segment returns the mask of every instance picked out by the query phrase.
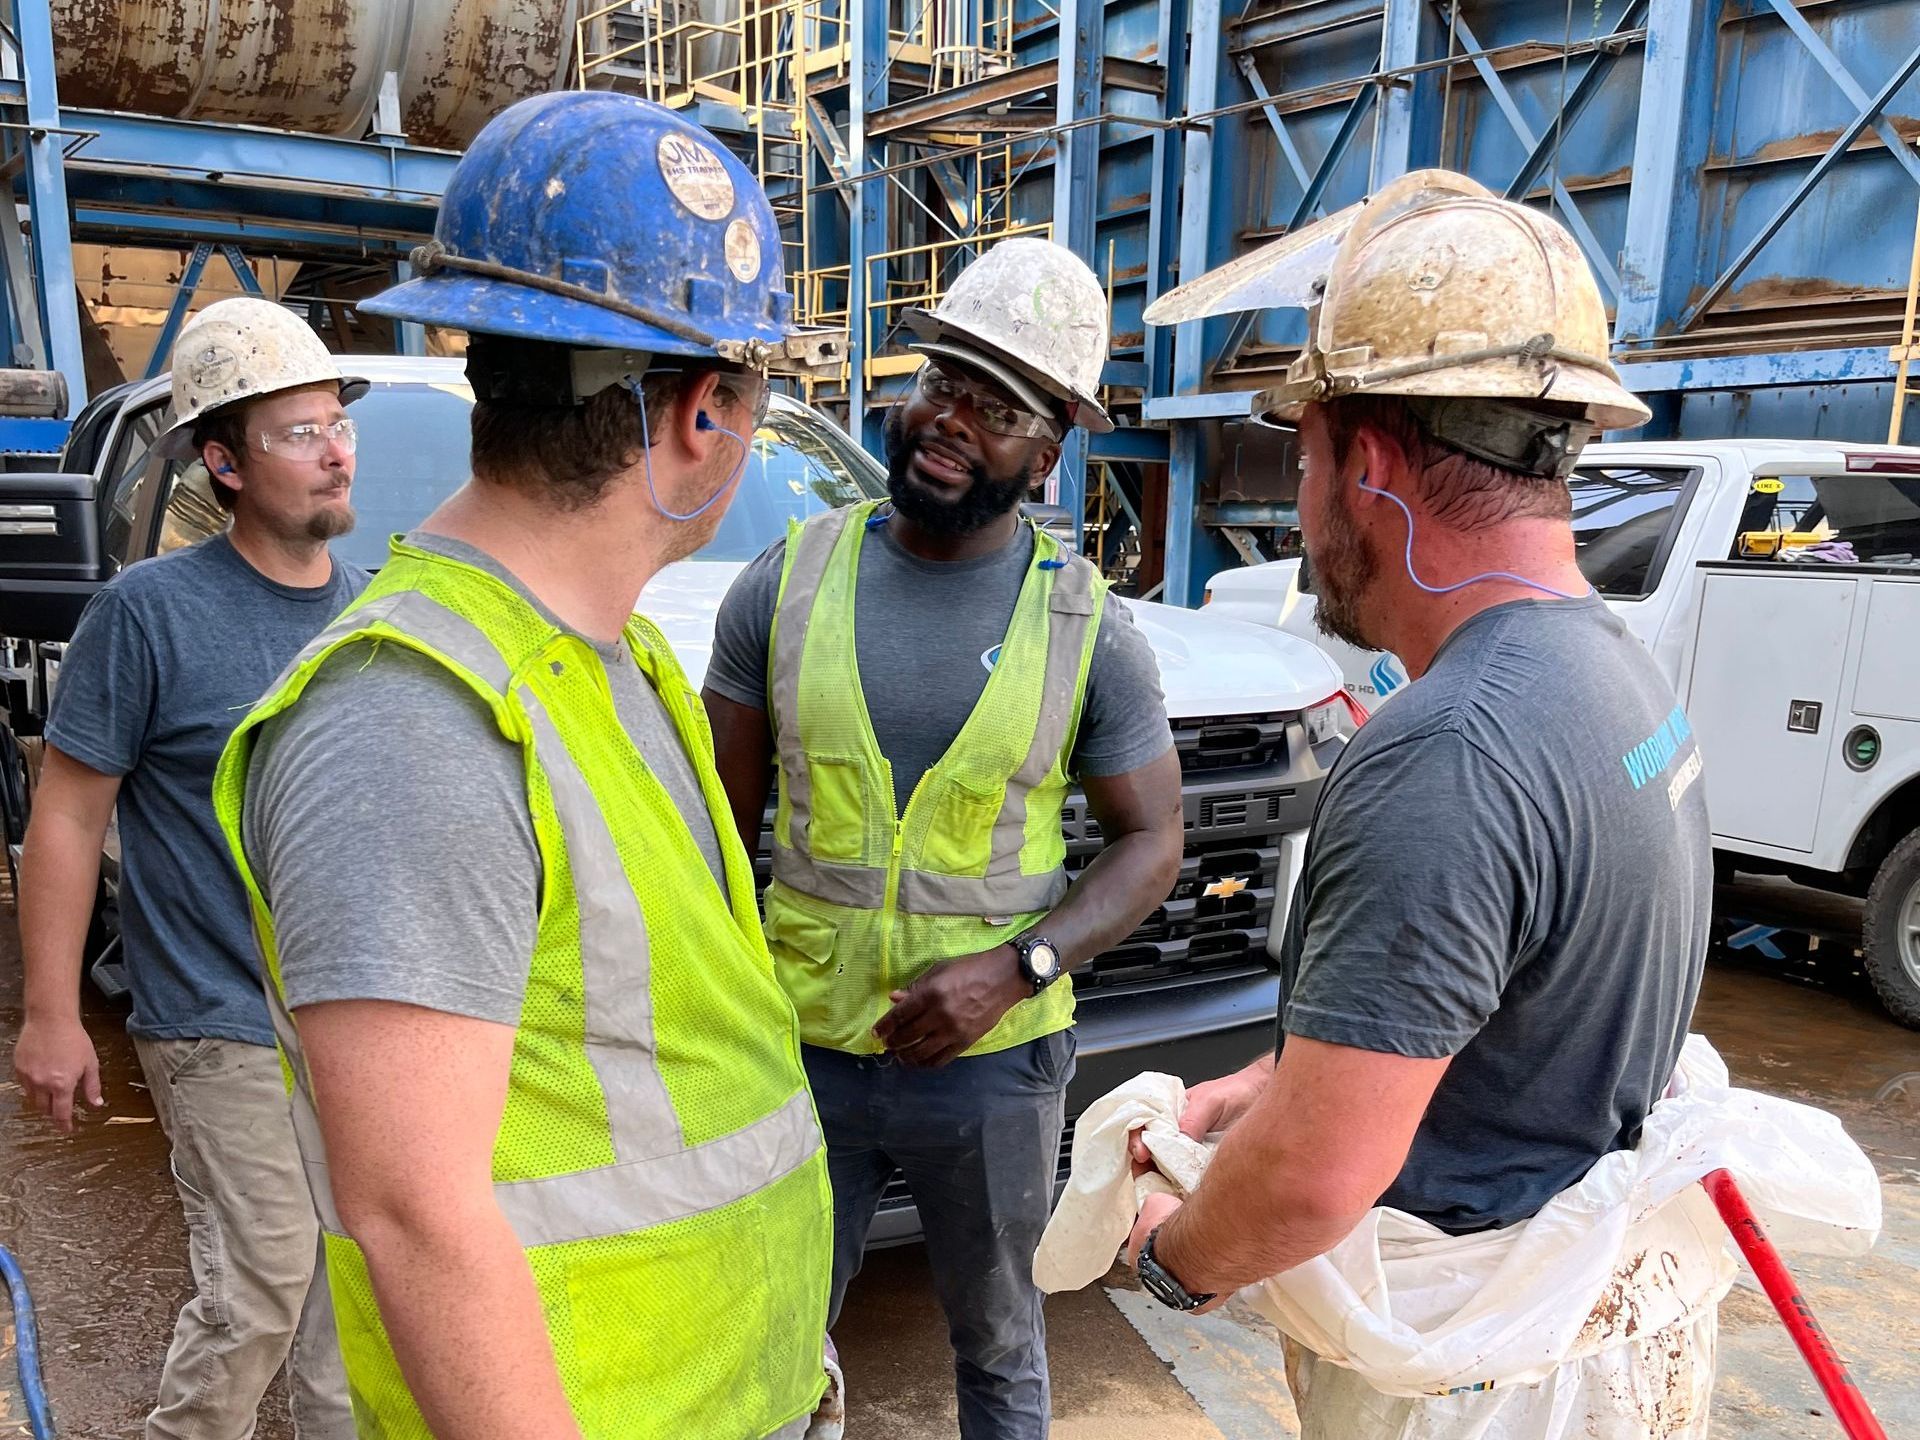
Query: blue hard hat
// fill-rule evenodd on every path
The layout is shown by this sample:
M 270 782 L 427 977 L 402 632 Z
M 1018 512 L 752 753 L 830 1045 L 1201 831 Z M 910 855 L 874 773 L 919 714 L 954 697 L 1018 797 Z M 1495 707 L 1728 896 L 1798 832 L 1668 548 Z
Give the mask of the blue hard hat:
M 753 175 L 709 133 L 658 104 L 620 93 L 568 91 L 514 103 L 488 123 L 455 167 L 440 205 L 433 242 L 413 252 L 417 276 L 359 304 L 366 314 L 570 346 L 705 356 L 755 340 L 776 346 L 792 332 L 792 298 L 784 288 L 781 239 L 769 201 Z

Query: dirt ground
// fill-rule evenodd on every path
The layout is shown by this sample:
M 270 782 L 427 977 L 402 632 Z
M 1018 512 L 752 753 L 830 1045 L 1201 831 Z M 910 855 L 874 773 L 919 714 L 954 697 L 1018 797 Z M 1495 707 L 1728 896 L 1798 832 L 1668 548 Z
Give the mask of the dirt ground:
M 178 1307 L 189 1290 L 183 1227 L 167 1169 L 164 1141 L 116 1012 L 98 1003 L 87 1018 L 103 1060 L 108 1105 L 68 1141 L 19 1115 L 9 1056 L 19 1021 L 17 937 L 0 903 L 0 1236 L 26 1268 L 40 1314 L 46 1379 L 62 1437 L 137 1437 Z M 1920 1434 L 1920 1036 L 1885 1020 L 1832 942 L 1809 958 L 1790 943 L 1783 961 L 1752 945 L 1711 965 L 1695 1023 L 1721 1050 L 1739 1083 L 1817 1104 L 1838 1114 L 1873 1157 L 1882 1177 L 1888 1224 L 1879 1248 L 1863 1262 L 1809 1261 L 1796 1266 L 1812 1302 L 1892 1434 Z M 1187 1322 L 1144 1300 L 1118 1270 L 1106 1284 L 1048 1302 L 1057 1440 L 1153 1435 L 1159 1440 L 1246 1440 L 1297 1433 L 1277 1362 L 1277 1337 L 1258 1318 L 1235 1309 Z M 920 1250 L 908 1247 L 871 1256 L 836 1335 L 851 1381 L 851 1438 L 945 1440 L 954 1434 L 950 1360 Z M 1839 1433 L 1763 1296 L 1738 1287 L 1724 1307 L 1715 1433 L 1747 1440 L 1777 1440 Z M 24 1432 L 8 1327 L 0 1330 L 0 1437 Z M 264 1440 L 291 1440 L 284 1400 L 270 1394 L 257 1433 Z M 1774 891 L 1756 888 L 1747 906 L 1754 916 L 1794 906 Z M 1832 935 L 1853 922 L 1844 904 L 1815 922 Z

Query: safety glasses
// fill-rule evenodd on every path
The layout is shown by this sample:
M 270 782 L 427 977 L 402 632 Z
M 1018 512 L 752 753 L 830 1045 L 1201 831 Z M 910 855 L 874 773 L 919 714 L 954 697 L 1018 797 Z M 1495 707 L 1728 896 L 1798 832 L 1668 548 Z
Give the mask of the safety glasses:
M 925 399 L 939 405 L 954 405 L 966 400 L 981 427 L 989 432 L 1007 437 L 1058 439 L 1058 432 L 1053 421 L 1001 398 L 992 391 L 962 378 L 935 362 L 929 362 L 916 373 L 916 387 Z
M 357 451 L 357 425 L 353 419 L 344 417 L 330 424 L 302 423 L 260 432 L 256 437 L 263 452 L 275 454 L 296 460 L 312 460 L 320 458 L 336 443 L 350 456 Z

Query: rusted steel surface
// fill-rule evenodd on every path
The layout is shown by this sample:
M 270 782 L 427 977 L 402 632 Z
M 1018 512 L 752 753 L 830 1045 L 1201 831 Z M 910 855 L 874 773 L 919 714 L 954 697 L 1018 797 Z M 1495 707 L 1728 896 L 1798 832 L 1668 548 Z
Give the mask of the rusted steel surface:
M 410 34 L 399 67 L 404 131 L 414 144 L 462 149 L 496 112 L 517 100 L 565 86 L 579 7 L 578 0 L 412 0 Z
M 52 0 L 51 8 L 60 95 L 64 104 L 80 107 L 128 110 L 180 118 L 193 98 L 205 66 L 209 40 L 211 3 L 203 0 Z
M 462 149 L 492 115 L 514 101 L 565 85 L 579 0 L 51 0 L 62 101 L 69 105 L 359 137 L 369 128 L 385 73 L 397 74 L 404 132 L 414 144 Z

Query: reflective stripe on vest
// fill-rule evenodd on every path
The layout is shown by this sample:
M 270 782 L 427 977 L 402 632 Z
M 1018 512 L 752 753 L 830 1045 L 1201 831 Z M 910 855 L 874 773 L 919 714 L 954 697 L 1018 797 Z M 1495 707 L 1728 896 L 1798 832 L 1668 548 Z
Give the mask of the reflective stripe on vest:
M 494 1186 L 495 1196 L 524 1247 L 625 1234 L 721 1206 L 763 1188 L 806 1161 L 823 1142 L 805 1090 L 762 1120 L 704 1145 L 687 1149 L 652 1046 L 636 1047 L 627 1037 L 652 1034 L 651 959 L 645 922 L 598 803 L 539 698 L 523 688 L 519 697 L 531 724 L 537 761 L 548 777 L 575 884 L 587 1021 L 584 1048 L 605 1095 L 616 1165 Z M 289 673 L 380 621 L 419 639 L 503 695 L 513 680 L 498 650 L 475 623 L 418 591 L 400 591 L 369 602 L 335 622 L 300 653 Z M 294 1068 L 296 1125 L 324 1227 L 341 1235 L 296 1030 L 276 987 L 268 987 L 276 1035 Z
M 1069 887 L 1063 870 L 1033 876 L 1021 872 L 1028 794 L 1046 778 L 1066 747 L 1077 704 L 1077 680 L 1096 611 L 1097 570 L 1076 555 L 1055 575 L 1050 596 L 1047 653 L 1039 720 L 1022 764 L 1009 780 L 993 828 L 990 856 L 983 876 L 959 876 L 909 869 L 901 871 L 896 903 L 901 911 L 925 914 L 1011 914 L 1052 908 Z M 776 835 L 771 868 L 776 879 L 830 903 L 875 910 L 884 904 L 888 869 L 817 859 L 807 845 L 813 810 L 811 775 L 798 721 L 802 660 L 809 626 L 790 622 L 810 608 L 850 518 L 869 509 L 855 505 L 812 520 L 801 529 L 782 590 L 781 611 L 791 597 L 796 613 L 775 629 L 770 682 L 778 754 L 789 814 L 787 845 Z

